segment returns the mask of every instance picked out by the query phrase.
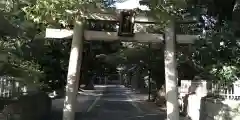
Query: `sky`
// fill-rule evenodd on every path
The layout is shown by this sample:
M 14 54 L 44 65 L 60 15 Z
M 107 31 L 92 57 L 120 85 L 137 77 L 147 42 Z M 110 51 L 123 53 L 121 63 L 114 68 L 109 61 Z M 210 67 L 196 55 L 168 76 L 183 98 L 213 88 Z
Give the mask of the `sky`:
M 117 8 L 115 9 L 131 9 L 138 8 L 142 10 L 148 10 L 150 9 L 146 6 L 140 5 L 139 2 L 141 0 L 116 0 L 116 2 L 113 6 Z

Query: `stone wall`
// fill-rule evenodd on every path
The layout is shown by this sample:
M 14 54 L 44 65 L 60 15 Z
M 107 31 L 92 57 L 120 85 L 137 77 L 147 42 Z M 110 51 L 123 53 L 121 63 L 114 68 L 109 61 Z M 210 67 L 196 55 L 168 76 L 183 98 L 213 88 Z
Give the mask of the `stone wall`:
M 207 98 L 203 100 L 202 100 L 200 113 L 201 115 L 200 120 L 240 120 L 240 101 L 228 100 L 224 100 L 224 101 L 213 99 Z
M 186 109 L 186 114 L 193 120 L 240 120 L 240 101 L 232 100 L 222 100 L 218 99 L 218 101 L 216 98 L 204 97 L 208 94 L 211 95 L 209 91 L 211 91 L 208 86 L 207 82 L 191 81 L 191 83 L 186 81 L 187 85 L 185 85 L 181 84 L 181 88 L 183 86 L 187 87 L 183 89 L 186 89 L 188 91 L 186 92 L 183 91 L 184 94 L 188 93 L 188 96 L 185 96 L 187 101 L 184 101 L 184 104 L 186 104 L 187 110 Z M 190 93 L 194 91 L 194 93 L 193 94 L 189 94 L 189 90 L 190 92 Z M 193 86 L 193 88 L 195 89 L 191 90 Z
M 41 92 L 36 92 L 38 93 L 32 93 L 22 96 L 17 100 L 12 103 L 11 103 L 4 107 L 4 109 L 0 112 L 2 117 L 9 119 L 10 119 L 13 117 L 18 120 L 47 120 L 51 113 L 51 99 L 45 93 Z

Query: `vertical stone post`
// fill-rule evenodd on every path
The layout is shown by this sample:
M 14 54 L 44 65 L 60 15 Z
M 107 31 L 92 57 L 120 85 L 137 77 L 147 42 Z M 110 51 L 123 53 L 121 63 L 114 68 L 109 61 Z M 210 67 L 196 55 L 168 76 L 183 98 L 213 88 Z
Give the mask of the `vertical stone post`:
M 120 69 L 118 73 L 119 75 L 119 85 L 123 85 L 123 81 L 122 72 Z
M 72 43 L 71 48 L 68 71 L 66 89 L 66 94 L 64 102 L 63 115 L 63 120 L 74 120 L 75 116 L 75 112 L 74 105 L 75 107 L 78 85 L 78 78 L 80 78 L 78 74 L 79 74 L 81 65 L 82 50 L 83 42 L 83 22 L 81 21 L 76 21 L 75 25 L 74 26 Z
M 165 49 L 164 54 L 165 70 L 165 74 L 166 94 L 167 116 L 167 120 L 179 120 L 179 112 L 178 97 L 177 78 L 176 62 L 175 49 L 176 40 L 175 25 L 175 21 L 171 20 L 165 32 Z
M 108 78 L 106 75 L 104 79 L 104 83 L 106 86 Z

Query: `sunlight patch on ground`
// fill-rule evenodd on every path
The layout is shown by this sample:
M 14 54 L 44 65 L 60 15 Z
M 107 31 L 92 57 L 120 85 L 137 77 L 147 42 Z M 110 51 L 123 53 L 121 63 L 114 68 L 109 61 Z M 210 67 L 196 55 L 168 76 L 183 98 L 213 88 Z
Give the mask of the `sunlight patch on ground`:
M 81 95 L 85 95 L 98 96 L 102 96 L 104 94 L 100 93 L 101 94 L 91 93 L 83 92 L 79 91 L 78 93 Z
M 135 100 L 129 99 L 123 99 L 117 98 L 119 99 L 101 99 L 107 101 L 111 101 L 116 102 L 114 101 L 119 102 L 133 102 Z

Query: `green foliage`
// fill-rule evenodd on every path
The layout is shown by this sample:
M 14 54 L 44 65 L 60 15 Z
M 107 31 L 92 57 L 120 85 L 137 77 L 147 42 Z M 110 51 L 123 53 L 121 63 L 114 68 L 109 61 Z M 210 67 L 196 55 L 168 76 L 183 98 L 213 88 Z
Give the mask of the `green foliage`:
M 174 18 L 177 20 L 186 20 L 189 18 L 193 18 L 201 20 L 199 23 L 195 23 L 188 25 L 181 25 L 178 29 L 177 27 L 177 32 L 188 34 L 197 34 L 202 35 L 203 28 L 206 30 L 206 34 L 193 45 L 186 50 L 179 47 L 177 55 L 178 57 L 178 68 L 184 71 L 185 63 L 186 65 L 192 67 L 188 69 L 195 69 L 197 74 L 205 75 L 206 78 L 210 74 L 215 77 L 215 80 L 227 81 L 228 83 L 232 83 L 233 81 L 238 79 L 239 73 L 239 55 L 240 51 L 239 40 L 235 34 L 240 21 L 232 21 L 232 18 L 236 18 L 238 14 L 233 14 L 235 2 L 237 2 L 233 0 L 227 1 L 219 1 L 211 0 L 205 1 L 187 0 L 177 0 L 179 1 L 171 0 L 151 0 L 150 2 L 144 3 L 149 6 L 151 10 L 150 14 L 157 19 L 162 22 L 161 26 L 165 26 L 168 20 Z M 207 19 L 204 20 L 198 19 L 204 15 Z M 199 24 L 206 25 L 206 28 L 199 26 Z M 185 73 L 189 76 L 189 72 Z M 180 75 L 184 73 L 180 73 Z
M 218 79 L 222 81 L 227 81 L 231 83 L 233 81 L 237 80 L 238 78 L 240 68 L 239 67 L 240 47 L 239 40 L 234 34 L 236 29 L 234 27 L 231 22 L 227 22 L 229 23 L 224 23 L 224 25 L 214 27 L 216 28 L 214 29 L 208 30 L 206 34 L 205 38 L 198 40 L 195 44 L 195 45 L 196 50 L 193 55 L 195 62 L 203 67 L 202 68 L 211 73 L 218 78 L 215 79 Z
M 49 86 L 53 89 L 58 89 L 64 86 L 67 74 L 68 65 L 68 61 L 71 44 L 71 40 L 55 40 L 51 41 L 43 39 L 43 35 L 46 27 L 50 26 L 57 28 L 61 27 L 68 28 L 72 26 L 74 20 L 79 19 L 79 17 L 86 17 L 85 12 L 91 8 L 97 9 L 101 9 L 104 7 L 102 1 L 98 0 L 94 1 L 68 0 L 60 0 L 62 1 L 54 0 L 9 0 L 2 4 L 1 10 L 4 12 L 5 17 L 13 24 L 20 27 L 24 32 L 24 34 L 22 34 L 17 38 L 3 37 L 1 41 L 1 49 L 8 52 L 8 61 L 5 61 L 4 65 L 1 63 L 1 69 L 3 74 L 20 77 L 29 82 L 35 83 L 36 81 L 43 82 L 44 84 Z M 96 63 L 92 53 L 92 55 L 83 58 L 93 60 L 87 65 L 98 65 L 90 63 Z M 90 70 L 96 68 L 89 66 L 84 66 Z M 3 67 L 8 68 L 3 70 Z M 101 44 L 100 47 L 101 50 Z
M 43 77 L 43 71 L 40 70 L 40 66 L 36 62 L 27 60 L 24 59 L 22 49 L 24 47 L 26 47 L 23 43 L 20 38 L 13 39 L 11 38 L 7 38 L 4 40 L 3 38 L 0 42 L 0 47 L 3 51 L 0 54 L 4 55 L 4 53 L 7 57 L 7 58 L 4 62 L 3 60 L 3 65 L 1 69 L 1 75 L 8 75 L 14 77 L 23 79 L 25 82 L 30 84 L 33 83 L 39 83 Z
M 29 20 L 31 20 L 36 23 L 40 24 L 40 23 L 48 25 L 54 25 L 55 27 L 60 25 L 66 28 L 67 27 L 70 25 L 73 25 L 74 20 L 79 19 L 81 19 L 83 17 L 87 17 L 87 13 L 89 9 L 102 10 L 100 9 L 104 8 L 103 2 L 100 0 L 91 1 L 79 0 L 36 0 L 36 3 L 30 4 L 29 5 L 22 8 L 22 9 L 26 14 L 26 18 Z
M 92 8 L 98 11 L 104 11 L 107 6 L 100 0 L 91 1 L 75 0 L 7 0 L 0 8 L 7 20 L 14 25 L 19 27 L 25 32 L 17 38 L 2 37 L 0 42 L 1 54 L 7 54 L 8 58 L 7 61 L 3 61 L 0 66 L 1 73 L 23 78 L 31 82 L 38 81 L 42 81 L 53 88 L 63 87 L 65 83 L 67 71 L 71 40 L 55 40 L 51 41 L 41 38 L 44 33 L 46 27 L 65 28 L 71 28 L 74 20 L 90 16 L 88 13 Z M 223 8 L 223 4 L 215 3 L 215 0 L 202 1 L 197 3 L 195 0 L 150 0 L 149 6 L 151 10 L 149 13 L 161 23 L 160 26 L 149 27 L 149 31 L 154 32 L 163 31 L 168 21 L 173 18 L 180 20 L 191 18 L 198 18 L 202 15 L 207 15 L 212 18 L 222 17 L 217 20 L 230 20 L 227 22 L 221 22 L 221 24 L 214 23 L 212 27 L 208 29 L 206 35 L 195 43 L 192 47 L 187 50 L 183 47 L 178 48 L 178 68 L 181 68 L 185 63 L 189 63 L 191 68 L 187 69 L 201 69 L 198 71 L 210 73 L 217 79 L 232 82 L 239 76 L 239 63 L 240 59 L 239 42 L 235 35 L 236 29 L 230 19 L 223 19 L 225 15 L 228 16 L 229 12 L 221 12 L 217 13 L 218 9 L 211 8 Z M 137 65 L 142 66 L 142 69 L 151 68 L 153 79 L 158 82 L 164 81 L 163 45 L 158 45 L 154 48 L 148 48 L 148 44 L 138 43 L 126 43 L 114 42 L 110 43 L 96 42 L 84 44 L 85 55 L 83 59 L 84 63 L 82 67 L 84 71 L 83 76 L 88 76 L 83 80 L 88 81 L 90 76 L 94 73 L 101 74 L 105 72 L 115 72 L 114 67 L 120 65 L 128 66 L 127 69 Z M 190 25 L 181 25 L 179 28 L 182 33 L 200 34 L 202 28 L 200 28 L 194 23 Z M 227 11 L 232 8 L 231 0 L 224 3 L 228 7 Z M 95 57 L 101 54 L 107 57 L 98 58 Z M 96 23 L 94 29 L 103 24 Z M 209 2 L 214 4 L 208 5 Z M 151 60 L 148 59 L 150 55 Z
M 228 84 L 230 84 L 235 81 L 238 80 L 238 75 L 239 77 L 240 73 L 239 67 L 233 66 L 221 66 L 220 68 L 216 69 L 217 68 L 213 69 L 212 69 L 211 73 L 213 74 L 218 78 L 219 78 L 220 81 L 225 82 Z

